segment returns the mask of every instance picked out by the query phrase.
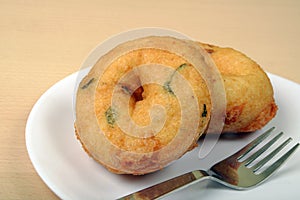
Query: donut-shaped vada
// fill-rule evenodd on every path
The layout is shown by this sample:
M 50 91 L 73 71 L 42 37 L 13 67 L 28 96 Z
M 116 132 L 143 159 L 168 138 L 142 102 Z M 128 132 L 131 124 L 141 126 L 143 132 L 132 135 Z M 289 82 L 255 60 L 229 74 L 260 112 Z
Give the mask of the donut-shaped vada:
M 223 128 L 222 123 L 225 112 L 225 92 L 222 81 L 217 69 L 211 60 L 207 52 L 194 42 L 168 37 L 147 37 L 123 43 L 113 49 L 101 58 L 81 82 L 78 89 L 76 101 L 76 120 L 75 124 L 77 137 L 89 155 L 115 173 L 140 174 L 146 174 L 161 169 L 180 157 L 189 150 L 195 147 L 199 138 L 206 130 L 210 121 L 219 121 L 219 132 Z M 210 111 L 214 108 L 215 117 Z M 213 130 L 217 130 L 215 125 Z

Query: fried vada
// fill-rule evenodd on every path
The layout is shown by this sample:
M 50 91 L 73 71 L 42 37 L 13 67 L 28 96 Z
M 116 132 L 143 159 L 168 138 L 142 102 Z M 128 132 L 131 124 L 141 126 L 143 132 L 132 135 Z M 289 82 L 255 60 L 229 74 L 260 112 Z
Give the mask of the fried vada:
M 226 93 L 226 99 L 227 103 L 225 123 L 223 131 L 224 133 L 229 132 L 252 132 L 260 129 L 268 123 L 276 114 L 277 110 L 277 106 L 274 99 L 274 95 L 272 85 L 267 75 L 261 67 L 254 61 L 241 52 L 231 48 L 224 48 L 212 45 L 201 43 L 199 43 L 210 55 L 220 72 L 222 77 Z
M 223 48 L 211 45 L 167 37 L 148 37 L 121 44 L 100 59 L 81 82 L 78 88 L 76 100 L 76 111 L 75 132 L 84 149 L 91 157 L 114 173 L 140 175 L 156 171 L 163 168 L 195 147 L 200 136 L 206 132 L 210 122 L 212 109 L 211 94 L 207 85 L 207 80 L 196 70 L 194 65 L 187 57 L 197 56 L 201 50 L 202 60 L 212 60 L 220 72 L 226 95 L 226 106 L 223 132 L 250 132 L 261 128 L 275 116 L 277 107 L 274 101 L 272 86 L 266 74 L 259 65 L 243 54 L 231 48 Z M 176 89 L 176 80 L 181 78 L 188 81 L 188 86 L 192 88 L 191 92 L 187 89 Z M 157 77 L 163 81 L 158 84 L 154 80 L 148 81 L 149 77 Z M 163 110 L 158 109 L 156 113 L 150 113 L 156 105 L 162 106 Z M 126 127 L 122 127 L 120 121 L 129 116 L 128 120 L 123 123 Z M 181 95 L 188 97 L 182 102 L 177 97 Z M 159 70 L 167 65 L 169 69 L 164 72 Z M 182 123 L 185 114 L 191 118 Z M 183 54 L 174 53 L 171 48 L 179 51 Z M 145 66 L 146 72 L 141 72 L 142 67 L 138 66 Z M 196 109 L 198 116 L 192 115 Z M 147 72 L 150 67 L 154 72 Z M 118 97 L 114 102 L 114 95 Z M 113 103 L 121 104 L 118 107 Z M 125 76 L 132 71 L 131 75 Z M 198 102 L 193 106 L 194 101 Z M 136 130 L 136 126 L 141 128 Z

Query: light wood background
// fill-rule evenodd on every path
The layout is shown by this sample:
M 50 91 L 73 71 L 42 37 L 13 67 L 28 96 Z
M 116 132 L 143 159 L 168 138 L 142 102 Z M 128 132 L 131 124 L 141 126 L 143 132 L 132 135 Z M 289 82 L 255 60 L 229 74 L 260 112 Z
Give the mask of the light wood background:
M 225 46 L 233 47 L 245 53 L 260 64 L 267 71 L 300 83 L 300 1 L 296 0 L 156 0 L 147 1 L 137 0 L 119 1 L 115 0 L 97 1 L 80 0 L 68 1 L 0 0 L 0 143 L 0 199 L 57 199 L 56 195 L 45 185 L 35 171 L 29 159 L 25 144 L 25 128 L 27 118 L 33 105 L 44 92 L 55 83 L 79 69 L 81 64 L 90 51 L 99 43 L 114 34 L 135 28 L 146 27 L 158 27 L 174 29 L 200 41 Z

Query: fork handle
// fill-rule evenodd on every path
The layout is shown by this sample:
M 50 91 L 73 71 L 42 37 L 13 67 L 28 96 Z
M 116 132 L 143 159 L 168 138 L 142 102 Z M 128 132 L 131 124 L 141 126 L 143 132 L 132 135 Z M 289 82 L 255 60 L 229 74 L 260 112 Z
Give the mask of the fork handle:
M 149 187 L 136 192 L 123 197 L 117 200 L 136 200 L 141 199 L 146 200 L 148 199 L 150 200 L 160 197 L 177 189 L 182 188 L 184 187 L 182 186 L 187 186 L 192 183 L 204 177 L 210 176 L 204 171 L 202 170 L 194 170 L 196 171 L 189 172 L 184 174 L 165 181 Z

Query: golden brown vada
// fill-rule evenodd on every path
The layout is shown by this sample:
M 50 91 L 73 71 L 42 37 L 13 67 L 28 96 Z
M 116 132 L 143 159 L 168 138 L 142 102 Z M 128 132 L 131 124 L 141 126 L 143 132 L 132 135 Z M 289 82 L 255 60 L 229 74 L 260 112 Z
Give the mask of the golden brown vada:
M 203 77 L 187 59 L 171 51 L 162 48 L 139 48 L 120 53 L 129 46 L 140 45 L 136 43 L 156 42 L 168 47 L 174 45 L 180 44 L 183 49 L 190 42 L 177 39 L 160 37 L 150 37 L 122 44 L 103 56 L 99 60 L 80 84 L 77 94 L 75 132 L 85 151 L 93 158 L 114 173 L 123 174 L 146 174 L 161 169 L 195 147 L 200 136 L 206 131 L 210 121 L 212 109 L 209 89 Z M 226 113 L 223 133 L 230 132 L 249 132 L 257 130 L 263 127 L 275 116 L 277 109 L 274 99 L 272 86 L 266 74 L 259 65 L 245 55 L 231 48 L 223 48 L 202 43 L 191 43 L 202 48 L 209 54 L 203 56 L 209 56 L 218 68 L 223 82 L 226 94 Z M 129 134 L 117 124 L 122 117 L 121 107 L 114 106 L 113 99 L 115 89 L 124 96 L 117 101 L 129 104 L 127 112 L 133 122 L 142 128 L 150 124 L 159 124 L 160 119 L 151 118 L 148 111 L 158 104 L 163 107 L 166 117 L 162 127 L 158 129 L 145 131 L 145 137 L 133 134 Z M 142 84 L 147 77 L 157 76 L 158 73 L 146 74 L 135 73 L 131 78 L 131 83 L 120 81 L 127 73 L 136 69 L 141 66 L 153 64 L 167 66 L 175 72 L 164 76 L 165 81 L 162 85 L 153 83 Z M 193 93 L 190 97 L 198 102 L 197 107 L 182 107 L 181 103 L 176 97 L 176 91 L 173 84 L 173 77 L 175 73 L 188 80 L 190 87 L 193 88 Z M 178 132 L 182 130 L 182 114 L 196 109 L 198 110 L 199 115 L 196 122 L 192 116 L 189 126 L 196 127 L 196 131 L 186 130 L 185 136 L 178 136 Z M 196 54 L 199 49 L 195 47 L 192 52 Z M 168 146 L 169 150 L 164 151 Z
M 171 38 L 151 37 L 122 44 L 101 58 L 79 85 L 76 102 L 76 120 L 75 124 L 77 137 L 88 154 L 111 171 L 118 173 L 143 174 L 158 170 L 181 157 L 184 153 L 195 147 L 200 136 L 205 131 L 210 120 L 211 104 L 210 95 L 206 84 L 202 77 L 188 60 L 166 49 L 171 48 L 179 44 L 178 49 L 198 54 L 199 45 L 191 43 L 194 48 L 190 51 L 188 46 L 189 42 Z M 136 135 L 129 131 L 124 130 L 120 124 L 124 118 L 122 113 L 130 114 L 130 118 L 141 130 Z M 165 119 L 150 117 L 154 107 L 158 105 L 163 108 Z M 192 93 L 187 93 L 187 88 L 177 89 L 181 85 L 176 86 L 177 80 L 187 80 Z M 118 107 L 113 103 L 114 91 L 121 96 L 116 100 L 130 106 L 124 110 L 122 106 Z M 143 42 L 147 46 L 150 41 L 150 48 L 138 48 L 123 52 L 126 48 Z M 157 77 L 161 79 L 161 83 L 144 81 L 149 78 Z M 140 73 L 142 69 L 151 69 L 158 69 L 154 72 L 150 70 L 151 76 L 147 73 Z M 122 81 L 130 72 L 134 72 L 128 81 Z M 165 49 L 152 48 L 157 45 L 166 45 Z M 186 98 L 185 103 L 178 97 L 179 93 Z M 163 120 L 163 127 L 155 127 Z M 196 107 L 192 107 L 192 102 L 196 102 Z M 131 123 L 125 123 L 127 129 Z M 192 117 L 196 110 L 197 117 Z M 150 129 L 145 129 L 150 123 Z M 162 69 L 167 70 L 164 74 Z M 103 69 L 107 64 L 107 68 Z
M 267 75 L 257 63 L 242 53 L 231 48 L 223 48 L 212 45 L 201 43 L 199 43 L 210 55 L 214 61 L 222 76 L 226 93 L 226 97 L 227 103 L 225 124 L 223 132 L 252 132 L 262 128 L 264 126 L 276 115 L 277 107 L 275 103 L 273 89 L 270 81 Z

